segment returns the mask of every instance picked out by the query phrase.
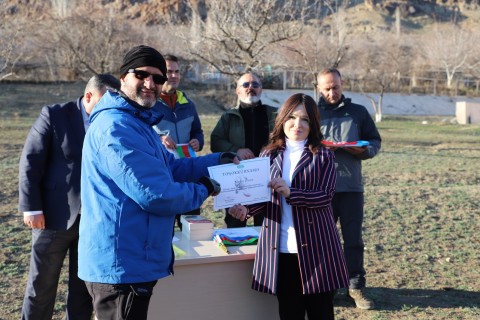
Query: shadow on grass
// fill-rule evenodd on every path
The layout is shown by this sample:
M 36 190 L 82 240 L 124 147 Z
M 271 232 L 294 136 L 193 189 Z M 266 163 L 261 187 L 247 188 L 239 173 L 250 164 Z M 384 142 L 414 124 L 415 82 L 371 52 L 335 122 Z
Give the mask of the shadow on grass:
M 398 289 L 375 287 L 366 288 L 366 294 L 374 300 L 375 304 L 375 310 L 396 311 L 414 307 L 421 308 L 480 308 L 480 292 L 460 290 L 449 288 L 436 290 L 424 289 Z M 354 302 L 347 295 L 346 290 L 340 290 L 335 297 L 335 306 L 342 307 L 355 307 Z

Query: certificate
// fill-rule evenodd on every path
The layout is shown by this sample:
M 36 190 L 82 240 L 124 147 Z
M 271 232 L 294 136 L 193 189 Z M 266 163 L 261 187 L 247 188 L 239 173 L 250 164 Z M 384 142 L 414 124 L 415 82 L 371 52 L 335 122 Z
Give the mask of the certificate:
M 270 161 L 269 157 L 261 157 L 242 161 L 238 164 L 230 164 L 208 167 L 210 177 L 220 183 L 221 187 L 221 191 L 218 195 L 214 197 L 214 210 L 230 207 L 236 204 L 240 204 L 244 205 L 265 202 L 270 200 L 271 191 L 268 185 L 270 178 Z

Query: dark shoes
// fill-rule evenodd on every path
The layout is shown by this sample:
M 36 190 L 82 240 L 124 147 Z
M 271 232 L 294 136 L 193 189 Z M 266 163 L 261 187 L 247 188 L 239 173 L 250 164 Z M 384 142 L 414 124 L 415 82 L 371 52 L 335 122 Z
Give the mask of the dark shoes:
M 349 289 L 348 292 L 348 296 L 352 299 L 353 299 L 355 303 L 357 308 L 366 310 L 375 308 L 374 307 L 374 303 L 371 299 L 366 296 L 363 288 L 361 289 Z

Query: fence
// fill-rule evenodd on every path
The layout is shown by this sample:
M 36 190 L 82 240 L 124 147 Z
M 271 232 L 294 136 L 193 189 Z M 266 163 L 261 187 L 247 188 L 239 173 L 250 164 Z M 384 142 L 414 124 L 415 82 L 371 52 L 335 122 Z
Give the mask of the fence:
M 453 80 L 450 89 L 447 85 L 447 79 L 443 78 L 411 77 L 404 76 L 400 77 L 392 77 L 385 87 L 385 92 L 392 92 L 408 94 L 438 95 L 480 97 L 480 79 L 472 78 L 463 78 Z M 281 90 L 292 89 L 312 89 L 315 85 L 315 75 L 311 72 L 291 70 L 276 70 L 269 72 L 265 71 L 257 72 L 262 79 L 264 88 Z M 344 89 L 353 92 L 358 92 L 362 90 L 365 92 L 380 92 L 381 88 L 380 83 L 372 78 L 365 78 L 361 79 L 350 77 L 344 73 Z M 198 76 L 190 73 L 190 79 L 194 81 L 201 81 L 208 84 L 225 84 L 230 87 L 235 81 L 231 76 L 223 75 L 217 72 L 203 72 Z
M 404 76 L 400 77 L 386 76 L 388 83 L 384 88 L 384 92 L 410 94 L 480 97 L 480 78 L 464 77 L 452 80 L 452 85 L 448 88 L 446 77 L 440 72 L 434 72 L 435 77 Z M 315 74 L 307 71 L 274 69 L 270 70 L 255 71 L 262 79 L 264 88 L 281 90 L 292 89 L 313 89 L 316 83 Z M 228 90 L 234 87 L 237 79 L 233 76 L 223 74 L 210 70 L 205 66 L 192 62 L 183 72 L 183 78 L 210 87 L 217 87 L 222 84 Z M 381 92 L 382 88 L 379 82 L 371 76 L 356 78 L 344 71 L 343 78 L 345 90 L 353 92 Z M 47 69 L 38 65 L 23 65 L 17 69 L 17 77 L 24 81 L 37 82 L 41 79 L 45 81 L 51 78 Z M 78 80 L 78 75 L 72 74 L 70 69 L 59 69 L 54 81 L 67 81 Z

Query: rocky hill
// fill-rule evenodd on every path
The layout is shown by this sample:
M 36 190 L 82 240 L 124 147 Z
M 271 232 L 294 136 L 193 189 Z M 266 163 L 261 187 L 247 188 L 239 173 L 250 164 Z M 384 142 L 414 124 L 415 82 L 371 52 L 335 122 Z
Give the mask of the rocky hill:
M 186 0 L 92 0 L 77 1 L 73 0 L 4 0 L 3 4 L 6 8 L 3 13 L 3 17 L 25 17 L 37 20 L 47 18 L 52 15 L 66 15 L 80 5 L 87 5 L 92 11 L 99 10 L 112 10 L 120 18 L 139 21 L 148 25 L 156 25 L 172 19 L 181 22 L 188 18 L 190 14 L 190 9 Z M 469 18 L 471 12 L 480 12 L 480 0 L 356 0 L 344 1 L 340 0 L 338 6 L 349 9 L 365 9 L 373 15 L 379 14 L 386 18 L 400 14 L 402 19 L 413 22 L 421 20 L 426 22 L 441 21 L 462 21 Z M 192 2 L 195 9 L 202 13 L 202 17 L 208 15 L 206 3 L 210 0 L 194 0 Z
M 7 17 L 21 17 L 32 18 L 40 20 L 49 18 L 51 16 L 66 16 L 78 6 L 82 5 L 87 6 L 93 11 L 97 11 L 112 10 L 119 18 L 139 21 L 148 25 L 153 25 L 162 23 L 171 16 L 175 16 L 178 19 L 184 19 L 189 12 L 185 0 L 153 0 L 149 1 L 143 0 L 88 0 L 84 1 L 68 0 L 53 0 L 49 1 L 41 0 L 3 0 L 6 7 L 5 13 Z M 194 3 L 200 1 L 193 1 Z

